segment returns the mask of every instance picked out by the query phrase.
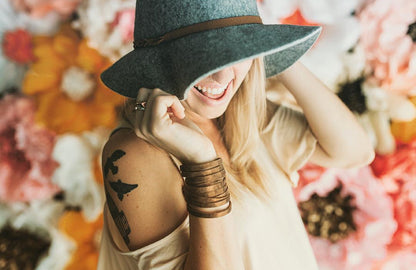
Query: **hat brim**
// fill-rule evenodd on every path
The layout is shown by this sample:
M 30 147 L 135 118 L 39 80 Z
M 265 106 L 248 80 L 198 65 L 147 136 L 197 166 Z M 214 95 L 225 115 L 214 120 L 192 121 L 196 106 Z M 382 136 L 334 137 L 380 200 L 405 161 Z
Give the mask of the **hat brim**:
M 223 28 L 197 33 L 151 47 L 141 48 L 132 51 L 121 58 L 101 74 L 101 78 L 105 85 L 114 91 L 124 96 L 135 98 L 139 89 L 143 87 L 152 89 L 159 88 L 176 96 L 180 99 L 186 99 L 188 91 L 201 79 L 224 68 L 245 60 L 265 56 L 265 68 L 267 77 L 280 73 L 299 59 L 303 54 L 309 50 L 321 32 L 321 26 L 276 25 L 248 24 Z

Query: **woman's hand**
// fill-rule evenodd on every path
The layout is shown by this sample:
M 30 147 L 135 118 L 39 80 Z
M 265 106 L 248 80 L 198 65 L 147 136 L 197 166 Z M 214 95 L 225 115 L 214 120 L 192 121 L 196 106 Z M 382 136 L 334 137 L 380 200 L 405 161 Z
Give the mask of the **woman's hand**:
M 209 161 L 215 159 L 217 155 L 211 141 L 204 134 L 195 123 L 185 117 L 185 109 L 177 97 L 157 88 L 153 89 L 141 88 L 138 93 L 137 102 L 141 102 L 146 101 L 145 111 L 136 110 L 133 123 L 135 128 L 136 135 L 156 146 L 163 149 L 177 157 L 183 163 L 199 163 Z

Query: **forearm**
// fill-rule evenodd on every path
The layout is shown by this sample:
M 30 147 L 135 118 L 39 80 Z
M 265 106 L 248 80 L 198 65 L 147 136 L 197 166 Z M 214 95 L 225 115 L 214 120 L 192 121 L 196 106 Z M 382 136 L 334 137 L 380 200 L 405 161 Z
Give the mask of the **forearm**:
M 231 269 L 240 270 L 244 269 L 238 248 L 236 238 L 234 233 L 235 229 L 234 228 L 232 214 L 225 215 L 227 216 L 212 219 L 193 217 L 195 216 L 190 216 L 190 246 L 185 268 L 185 270 L 210 270 L 214 269 L 223 270 Z
M 238 270 L 243 269 L 242 260 L 236 239 L 232 213 L 227 214 L 224 216 L 212 218 L 204 218 L 195 216 L 190 213 L 189 216 L 190 230 L 189 251 L 185 266 L 185 270 L 210 270 L 214 269 L 223 270 L 233 269 Z M 214 213 L 228 208 L 229 202 L 220 206 L 207 208 L 197 207 L 197 211 L 205 213 Z M 196 163 L 203 163 L 207 161 L 215 160 L 217 157 L 214 150 L 206 152 L 204 159 L 199 159 Z
M 316 137 L 322 149 L 330 156 L 337 159 L 343 159 L 345 163 L 358 160 L 360 161 L 371 160 L 374 154 L 372 146 L 367 134 L 358 122 L 353 114 L 337 96 L 333 93 L 317 78 L 305 67 L 299 61 L 279 75 L 279 79 L 293 95 L 303 111 L 312 131 Z

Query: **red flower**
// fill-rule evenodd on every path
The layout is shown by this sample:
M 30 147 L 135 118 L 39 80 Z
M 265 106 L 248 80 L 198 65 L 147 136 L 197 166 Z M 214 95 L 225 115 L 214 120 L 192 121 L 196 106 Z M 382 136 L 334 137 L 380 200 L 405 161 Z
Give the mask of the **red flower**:
M 416 138 L 414 140 L 407 144 L 398 142 L 396 151 L 394 153 L 387 155 L 377 155 L 371 166 L 374 173 L 378 178 L 380 178 L 384 185 L 386 190 L 390 193 L 398 193 L 402 184 L 411 181 L 416 181 Z
M 3 37 L 3 41 L 2 46 L 3 52 L 7 58 L 20 64 L 25 64 L 34 61 L 33 49 L 32 38 L 30 34 L 26 30 L 22 29 L 17 29 L 15 30 L 6 32 Z

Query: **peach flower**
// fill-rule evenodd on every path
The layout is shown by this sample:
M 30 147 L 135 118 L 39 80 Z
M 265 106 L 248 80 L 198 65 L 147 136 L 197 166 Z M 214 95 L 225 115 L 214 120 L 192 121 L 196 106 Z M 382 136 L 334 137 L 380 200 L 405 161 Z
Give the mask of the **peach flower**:
M 35 199 L 46 198 L 53 196 L 60 189 L 51 182 L 51 177 L 58 164 L 53 160 L 51 156 L 55 141 L 55 135 L 50 131 L 34 124 L 35 105 L 32 100 L 22 97 L 9 95 L 0 100 L 0 113 L 2 116 L 0 120 L 0 200 L 7 201 L 27 201 Z
M 25 12 L 34 17 L 43 17 L 49 13 L 54 12 L 62 16 L 63 17 L 67 17 L 73 13 L 79 4 L 83 0 L 11 0 L 15 8 L 20 11 Z
M 376 0 L 369 2 L 367 6 L 359 13 L 359 17 L 361 26 L 361 37 L 360 41 L 366 52 L 367 61 L 374 71 L 374 78 L 383 87 L 397 93 L 403 94 L 416 95 L 416 1 L 412 0 Z
M 416 264 L 416 251 L 408 249 L 406 249 L 390 254 L 385 260 L 375 263 L 371 269 L 372 270 L 399 270 L 397 269 L 404 270 L 414 270 L 414 268 Z
M 318 229 L 320 237 L 310 235 L 310 240 L 316 256 L 320 269 L 355 269 L 360 270 L 369 269 L 373 261 L 385 258 L 388 246 L 397 227 L 393 214 L 393 206 L 392 201 L 377 178 L 373 175 L 369 167 L 348 170 L 334 169 L 328 169 L 323 172 L 315 166 L 300 170 L 301 183 L 295 193 L 307 229 L 310 233 Z

